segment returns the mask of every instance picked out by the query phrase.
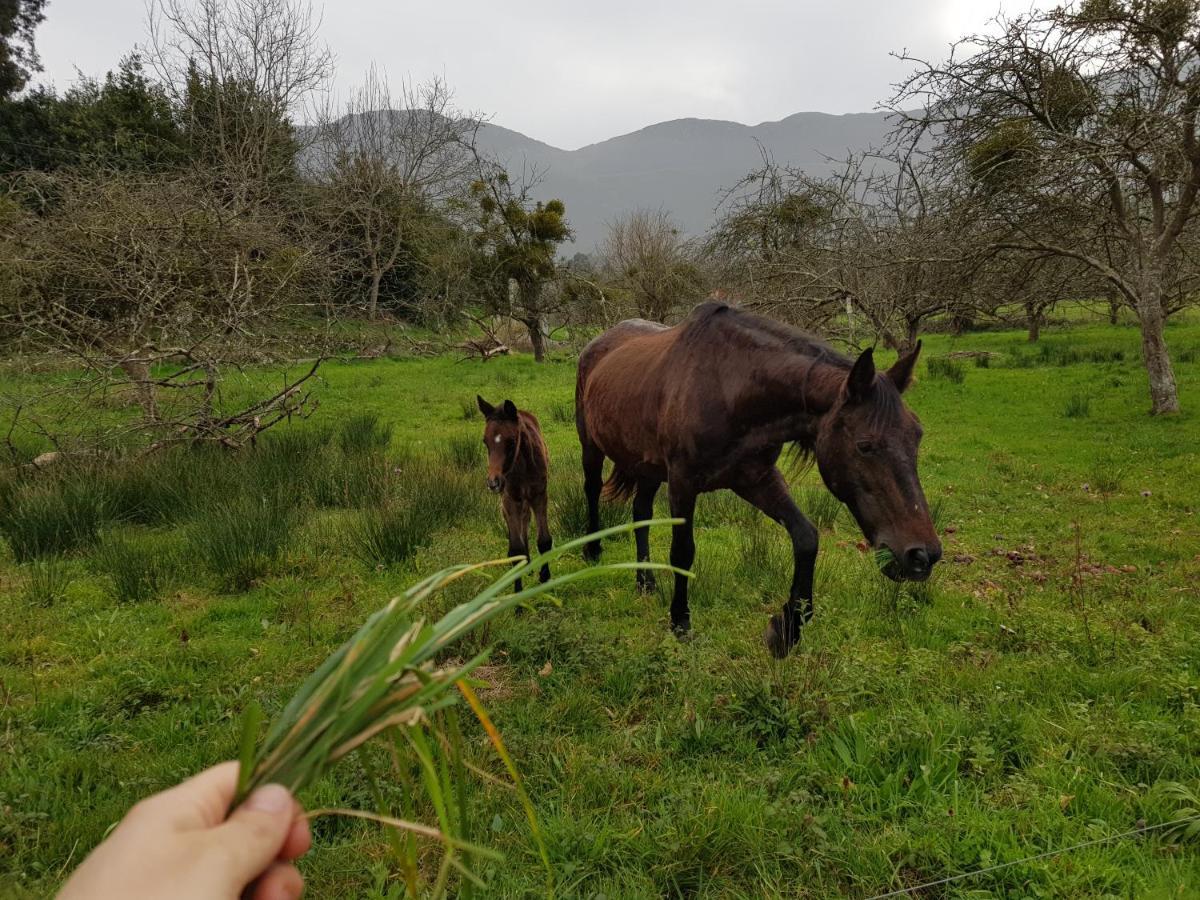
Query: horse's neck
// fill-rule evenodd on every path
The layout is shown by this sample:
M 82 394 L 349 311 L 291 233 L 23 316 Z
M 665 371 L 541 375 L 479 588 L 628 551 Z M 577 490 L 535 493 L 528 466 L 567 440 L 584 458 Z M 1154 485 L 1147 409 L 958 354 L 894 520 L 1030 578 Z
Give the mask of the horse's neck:
M 773 439 L 806 443 L 814 437 L 819 419 L 836 404 L 847 374 L 841 368 L 830 362 L 790 350 L 781 350 L 775 353 L 760 355 L 758 369 L 745 388 L 752 396 L 746 407 L 752 411 L 754 421 L 749 424 L 764 431 Z
M 519 462 L 527 469 L 536 469 L 544 464 L 541 436 L 537 429 L 527 421 L 521 421 L 520 426 L 520 446 L 518 452 Z

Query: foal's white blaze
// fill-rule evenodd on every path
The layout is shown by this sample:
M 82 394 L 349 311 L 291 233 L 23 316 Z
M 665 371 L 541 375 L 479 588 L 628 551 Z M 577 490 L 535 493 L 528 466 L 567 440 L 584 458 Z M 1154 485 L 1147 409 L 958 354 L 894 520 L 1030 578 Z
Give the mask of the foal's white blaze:
M 494 437 L 494 442 L 497 444 L 501 443 L 502 438 L 499 434 Z

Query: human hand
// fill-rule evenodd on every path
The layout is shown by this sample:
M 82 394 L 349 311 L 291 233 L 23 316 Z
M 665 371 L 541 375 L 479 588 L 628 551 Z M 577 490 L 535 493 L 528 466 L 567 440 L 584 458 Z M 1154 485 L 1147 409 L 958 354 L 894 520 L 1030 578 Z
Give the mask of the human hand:
M 58 895 L 58 900 L 148 900 L 169 897 L 173 900 L 238 900 L 249 885 L 254 887 L 247 896 L 260 900 L 293 900 L 303 893 L 303 878 L 292 862 L 307 851 L 312 839 L 300 806 L 286 789 L 278 785 L 266 785 L 253 792 L 229 817 L 225 817 L 237 788 L 238 764 L 230 761 L 207 770 L 177 786 L 143 800 L 131 809 L 113 832 L 81 864 Z

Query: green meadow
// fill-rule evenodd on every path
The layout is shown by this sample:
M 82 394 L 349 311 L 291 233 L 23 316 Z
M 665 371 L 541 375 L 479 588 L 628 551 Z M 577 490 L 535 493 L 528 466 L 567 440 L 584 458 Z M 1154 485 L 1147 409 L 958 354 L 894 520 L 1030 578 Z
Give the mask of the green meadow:
M 479 692 L 518 765 L 537 812 L 559 897 L 868 897 L 1004 863 L 1018 863 L 916 894 L 923 897 L 1179 897 L 1200 895 L 1200 844 L 1182 828 L 1162 828 L 1029 862 L 1025 858 L 1194 815 L 1200 793 L 1200 322 L 1193 317 L 1169 328 L 1184 414 L 1152 420 L 1135 328 L 1083 323 L 1048 329 L 1037 345 L 1016 331 L 929 337 L 908 401 L 925 426 L 920 469 L 946 552 L 929 584 L 901 586 L 884 580 L 858 545 L 862 535 L 809 469 L 790 473 L 797 499 L 822 529 L 813 621 L 789 660 L 771 661 L 760 637 L 790 583 L 790 549 L 782 529 L 730 494 L 704 495 L 698 509 L 692 641 L 680 644 L 667 629 L 668 590 L 639 597 L 630 572 L 572 585 L 537 609 L 500 620 L 462 646 L 464 656 L 492 646 Z M 237 753 L 240 717 L 252 699 L 277 712 L 296 684 L 372 612 L 417 579 L 447 565 L 502 556 L 507 548 L 497 500 L 486 491 L 477 392 L 493 403 L 508 398 L 539 416 L 552 454 L 551 521 L 558 541 L 580 535 L 586 523 L 573 415 L 574 358 L 563 350 L 539 367 L 526 357 L 462 362 L 449 357 L 326 363 L 314 389 L 321 405 L 309 419 L 279 426 L 242 454 L 177 450 L 130 462 L 5 477 L 0 494 L 0 895 L 47 897 L 136 799 Z M 476 867 L 494 897 L 546 896 L 547 877 L 521 807 L 481 729 L 470 722 L 469 761 L 483 773 L 469 797 L 474 839 L 504 856 Z M 385 833 L 370 823 L 325 817 L 314 822 L 315 846 L 301 864 L 312 897 L 403 897 Z M 360 757 L 350 758 L 303 799 L 307 806 L 376 807 Z M 64 376 L 7 371 L 1 387 L 9 395 Z M 606 561 L 633 559 L 631 539 L 608 541 Z M 654 558 L 666 561 L 669 533 L 652 534 Z M 252 370 L 237 376 L 248 389 L 272 376 Z M 441 600 L 435 616 L 472 589 L 468 583 Z M 608 508 L 607 522 L 624 521 L 628 508 Z

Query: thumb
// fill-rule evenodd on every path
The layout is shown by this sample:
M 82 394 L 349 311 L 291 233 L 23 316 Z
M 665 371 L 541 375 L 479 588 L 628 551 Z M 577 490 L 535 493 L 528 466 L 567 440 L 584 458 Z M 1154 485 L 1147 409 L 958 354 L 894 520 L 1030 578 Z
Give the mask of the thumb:
M 224 823 L 211 831 L 210 835 L 225 863 L 227 876 L 238 891 L 265 871 L 278 857 L 291 829 L 296 809 L 295 802 L 287 789 L 277 784 L 269 784 L 255 790 L 230 816 Z

